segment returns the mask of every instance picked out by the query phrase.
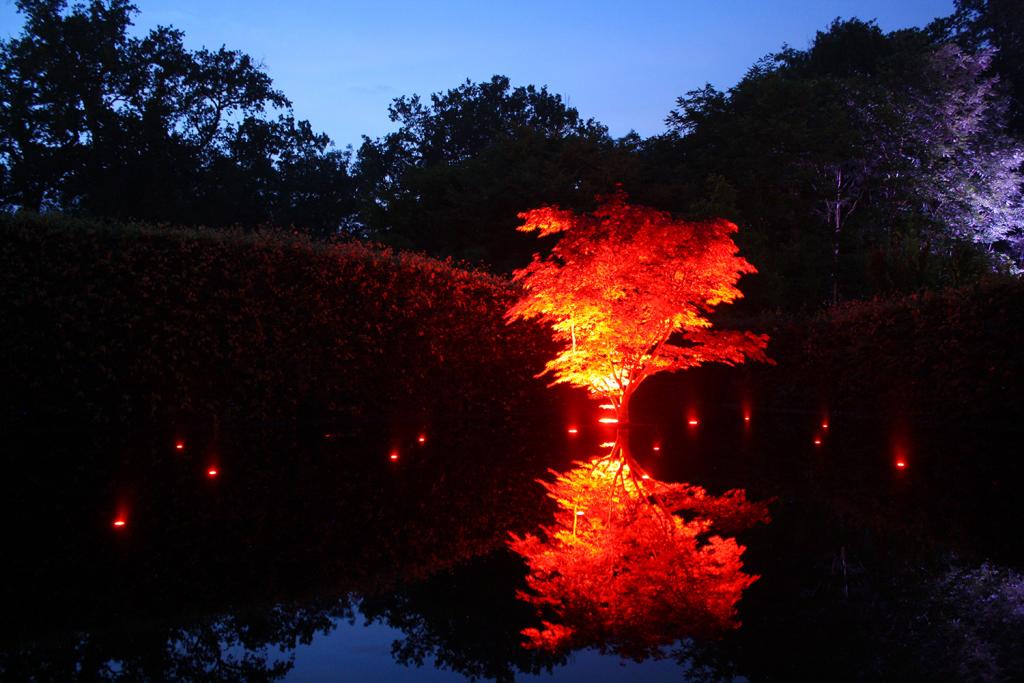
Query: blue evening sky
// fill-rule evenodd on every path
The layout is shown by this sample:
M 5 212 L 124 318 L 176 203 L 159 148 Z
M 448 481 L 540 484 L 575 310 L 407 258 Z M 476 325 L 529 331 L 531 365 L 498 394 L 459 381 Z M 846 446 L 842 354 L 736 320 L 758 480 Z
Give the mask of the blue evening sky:
M 387 106 L 395 96 L 451 89 L 468 78 L 478 82 L 503 73 L 516 85 L 546 85 L 586 116 L 607 124 L 614 137 L 635 130 L 645 137 L 660 132 L 676 97 L 707 82 L 724 89 L 733 85 L 756 59 L 786 43 L 801 49 L 835 17 L 873 19 L 885 30 L 924 25 L 934 17 L 951 14 L 954 0 L 641 0 L 613 2 L 602 0 L 516 0 L 509 2 L 422 0 L 415 2 L 320 0 L 269 1 L 261 0 L 137 0 L 136 29 L 141 32 L 161 23 L 183 29 L 187 46 L 239 49 L 262 61 L 275 83 L 293 102 L 297 117 L 310 119 L 314 129 L 327 132 L 339 146 L 358 145 L 363 134 L 375 137 L 395 129 L 387 117 Z M 0 37 L 16 35 L 22 26 L 12 0 L 0 0 Z

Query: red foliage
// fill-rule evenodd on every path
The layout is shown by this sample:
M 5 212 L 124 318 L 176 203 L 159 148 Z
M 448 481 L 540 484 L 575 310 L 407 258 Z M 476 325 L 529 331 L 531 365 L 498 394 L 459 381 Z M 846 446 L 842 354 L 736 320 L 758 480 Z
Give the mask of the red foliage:
M 735 608 L 744 590 L 758 578 L 742 572 L 742 546 L 718 534 L 768 521 L 767 505 L 747 502 L 743 491 L 732 491 L 721 497 L 710 496 L 702 488 L 689 485 L 665 483 L 640 475 L 622 460 L 608 458 L 592 463 L 580 463 L 564 475 L 553 471 L 555 482 L 541 482 L 558 505 L 553 525 L 543 527 L 540 535 L 512 536 L 509 546 L 526 560 L 530 571 L 527 581 L 530 590 L 519 596 L 536 606 L 544 627 L 524 629 L 527 646 L 552 650 L 595 645 L 635 657 L 657 653 L 662 648 L 686 636 L 711 636 L 738 626 Z
M 538 318 L 550 324 L 562 351 L 546 365 L 557 383 L 569 383 L 610 399 L 623 414 L 633 391 L 649 375 L 662 370 L 680 370 L 711 362 L 734 364 L 750 359 L 766 361 L 767 336 L 744 332 L 712 330 L 708 315 L 718 304 L 729 303 L 743 296 L 736 285 L 741 276 L 757 270 L 739 255 L 731 236 L 737 226 L 724 220 L 695 223 L 674 219 L 670 214 L 645 207 L 629 205 L 623 192 L 604 199 L 592 214 L 579 215 L 552 206 L 519 214 L 525 220 L 519 231 L 563 235 L 548 258 L 535 257 L 531 264 L 513 275 L 526 292 L 508 311 L 508 320 Z

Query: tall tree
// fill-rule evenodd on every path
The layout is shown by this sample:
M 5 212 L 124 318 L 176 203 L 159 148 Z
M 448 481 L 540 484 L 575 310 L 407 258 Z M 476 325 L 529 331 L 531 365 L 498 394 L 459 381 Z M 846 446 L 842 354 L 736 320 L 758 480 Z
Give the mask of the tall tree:
M 356 169 L 363 226 L 375 237 L 402 246 L 424 250 L 436 256 L 449 256 L 487 263 L 502 271 L 527 264 L 534 245 L 514 232 L 515 215 L 533 206 L 554 202 L 576 207 L 589 205 L 595 193 L 610 190 L 623 173 L 628 173 L 630 152 L 610 139 L 604 126 L 582 117 L 558 95 L 534 86 L 512 86 L 506 76 L 494 76 L 489 82 L 468 82 L 446 92 L 433 94 L 427 103 L 418 96 L 396 98 L 388 110 L 391 120 L 400 124 L 397 131 L 377 140 L 365 139 L 358 153 Z
M 970 51 L 993 49 L 995 53 L 992 62 L 993 71 L 1008 85 L 1013 103 L 1011 124 L 1018 135 L 1024 133 L 1024 12 L 1017 0 L 955 0 L 956 12 L 950 17 L 939 21 L 937 28 Z
M 737 226 L 724 220 L 694 223 L 677 220 L 668 213 L 628 204 L 622 192 L 602 200 L 594 212 L 581 215 L 551 206 L 519 214 L 524 221 L 519 231 L 561 236 L 547 258 L 536 257 L 530 265 L 515 272 L 514 279 L 522 284 L 524 293 L 506 314 L 509 320 L 537 318 L 550 325 L 561 352 L 545 368 L 559 382 L 587 389 L 592 395 L 606 399 L 614 405 L 621 435 L 611 455 L 629 457 L 626 433 L 630 401 L 639 385 L 653 373 L 691 368 L 707 362 L 738 363 L 751 359 L 764 361 L 768 337 L 747 332 L 713 330 L 708 314 L 721 304 L 731 303 L 743 295 L 736 285 L 742 274 L 756 272 L 753 266 L 739 255 L 731 237 Z
M 292 116 L 289 99 L 273 87 L 269 75 L 247 55 L 227 48 L 186 50 L 181 31 L 159 26 L 140 39 L 128 34 L 136 8 L 125 0 L 97 0 L 68 8 L 65 0 L 19 0 L 18 8 L 26 20 L 21 35 L 0 44 L 0 207 L 41 210 L 53 208 L 119 218 L 209 224 L 298 223 L 315 232 L 334 233 L 352 212 L 352 188 L 347 174 L 348 154 L 331 149 L 329 140 Z
M 955 281 L 960 271 L 954 254 L 981 253 L 970 244 L 992 252 L 1015 234 L 1021 223 L 1019 180 L 1019 146 L 1005 134 L 1005 101 L 984 69 L 985 55 L 972 56 L 945 46 L 936 31 L 908 30 L 885 34 L 872 23 L 838 20 L 806 50 L 787 48 L 758 62 L 738 85 L 724 93 L 708 87 L 682 97 L 668 119 L 670 134 L 649 142 L 644 154 L 663 160 L 661 173 L 689 179 L 689 205 L 677 208 L 696 215 L 703 213 L 692 192 L 708 177 L 735 199 L 724 215 L 748 227 L 740 238 L 745 251 L 758 261 L 763 275 L 755 292 L 761 303 L 814 305 L 901 288 Z
M 1009 247 L 1019 254 L 1019 242 L 1024 239 L 1024 178 L 1021 174 L 1024 146 L 1005 132 L 1009 102 L 1000 94 L 998 77 L 989 72 L 992 50 L 969 54 L 952 44 L 945 44 L 928 54 L 915 81 L 882 90 L 863 90 L 857 119 L 868 132 L 866 148 L 871 154 L 869 183 L 876 196 L 874 215 L 890 227 L 918 220 L 918 234 L 932 251 L 941 253 L 960 240 L 992 249 Z

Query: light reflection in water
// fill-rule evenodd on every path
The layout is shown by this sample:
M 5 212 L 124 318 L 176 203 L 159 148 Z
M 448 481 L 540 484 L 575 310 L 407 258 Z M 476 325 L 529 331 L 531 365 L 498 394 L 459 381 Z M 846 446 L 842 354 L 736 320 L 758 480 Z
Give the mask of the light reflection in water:
M 558 506 L 553 524 L 542 526 L 538 534 L 512 535 L 510 546 L 529 566 L 528 589 L 519 596 L 536 608 L 542 627 L 525 629 L 526 647 L 556 651 L 598 646 L 631 657 L 662 654 L 662 649 L 684 637 L 716 635 L 740 626 L 736 616 L 737 604 L 744 591 L 758 578 L 744 573 L 741 558 L 744 548 L 732 538 L 722 536 L 768 520 L 767 505 L 748 502 L 743 491 L 735 490 L 716 498 L 697 486 L 660 482 L 627 462 L 628 456 L 603 458 L 577 463 L 573 469 L 556 475 L 554 482 L 541 482 Z

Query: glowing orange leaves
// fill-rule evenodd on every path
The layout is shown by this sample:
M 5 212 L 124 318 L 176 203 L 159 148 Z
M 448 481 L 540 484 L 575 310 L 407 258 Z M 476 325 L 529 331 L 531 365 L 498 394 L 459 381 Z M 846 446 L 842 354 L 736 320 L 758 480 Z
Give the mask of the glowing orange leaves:
M 767 337 L 750 333 L 713 331 L 707 316 L 717 305 L 732 302 L 743 295 L 735 285 L 743 274 L 756 272 L 753 266 L 739 255 L 731 237 L 737 226 L 724 220 L 695 223 L 677 220 L 667 213 L 627 203 L 622 192 L 601 199 L 594 213 L 580 215 L 551 206 L 519 214 L 524 222 L 519 231 L 562 235 L 548 258 L 536 257 L 529 266 L 515 272 L 514 278 L 523 285 L 524 295 L 507 311 L 507 320 L 538 318 L 550 325 L 561 352 L 545 366 L 558 383 L 563 382 L 588 389 L 593 394 L 611 397 L 618 412 L 628 414 L 628 398 L 644 378 L 658 371 L 683 369 L 709 362 L 738 363 L 748 359 L 765 360 Z
M 555 473 L 555 481 L 542 483 L 559 506 L 553 524 L 542 528 L 540 535 L 513 536 L 509 545 L 527 561 L 530 571 L 527 580 L 529 591 L 519 596 L 536 606 L 544 627 L 524 630 L 528 646 L 549 649 L 596 645 L 608 646 L 627 656 L 648 655 L 684 636 L 716 634 L 736 626 L 736 605 L 744 590 L 757 579 L 742 572 L 742 548 L 733 539 L 720 536 L 768 519 L 766 506 L 747 502 L 741 491 L 714 498 L 698 487 L 660 482 L 634 470 L 621 460 L 607 459 L 580 464 L 565 474 Z M 686 511 L 689 522 L 674 513 Z
M 647 376 L 663 370 L 682 370 L 708 362 L 739 363 L 749 359 L 766 361 L 767 336 L 746 332 L 712 331 L 708 316 L 716 306 L 739 299 L 738 279 L 756 269 L 739 255 L 731 237 L 737 226 L 722 220 L 691 224 L 654 209 L 628 205 L 622 192 L 600 200 L 594 213 L 580 215 L 551 206 L 522 213 L 520 231 L 562 235 L 549 256 L 513 273 L 524 293 L 506 312 L 507 321 L 535 318 L 549 324 L 560 351 L 545 367 L 557 383 L 568 383 L 610 400 L 600 407 L 616 412 L 597 421 L 620 429 L 609 456 L 582 464 L 544 485 L 559 507 L 554 522 L 535 535 L 513 536 L 509 545 L 527 561 L 529 592 L 519 596 L 536 606 L 544 627 L 523 630 L 530 646 L 551 649 L 599 644 L 630 656 L 646 654 L 685 636 L 717 633 L 736 626 L 736 603 L 755 578 L 742 572 L 742 546 L 720 534 L 768 519 L 766 507 L 748 503 L 740 491 L 713 498 L 697 487 L 659 482 L 632 467 L 628 449 L 629 404 L 632 394 Z M 697 427 L 697 416 L 689 416 L 688 425 Z
M 516 229 L 522 232 L 530 232 L 537 231 L 541 237 L 564 231 L 573 227 L 576 221 L 576 216 L 573 212 L 553 207 L 543 207 L 518 214 L 520 218 L 524 220 L 524 224 Z

